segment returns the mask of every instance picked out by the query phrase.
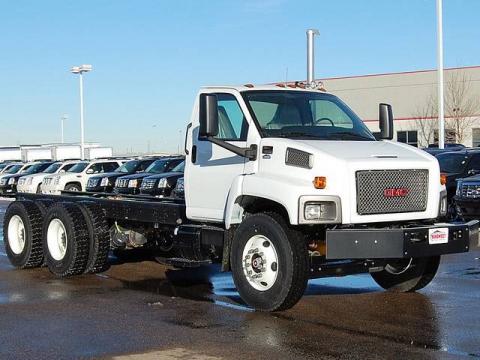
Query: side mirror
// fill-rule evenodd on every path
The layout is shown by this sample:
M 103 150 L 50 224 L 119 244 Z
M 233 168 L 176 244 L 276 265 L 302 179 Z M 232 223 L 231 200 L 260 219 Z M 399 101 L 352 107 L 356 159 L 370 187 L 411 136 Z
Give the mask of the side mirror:
M 199 114 L 200 128 L 199 133 L 200 137 L 215 137 L 218 133 L 218 105 L 217 96 L 213 94 L 200 94 L 199 105 Z
M 470 169 L 467 173 L 467 175 L 471 176 L 476 175 L 480 172 L 479 170 L 474 169 Z
M 393 140 L 393 115 L 392 108 L 390 104 L 380 103 L 379 106 L 379 121 L 380 133 L 377 133 L 376 136 L 378 139 L 382 139 Z
M 94 170 L 92 169 L 88 169 L 86 172 L 86 174 L 93 174 L 94 172 Z

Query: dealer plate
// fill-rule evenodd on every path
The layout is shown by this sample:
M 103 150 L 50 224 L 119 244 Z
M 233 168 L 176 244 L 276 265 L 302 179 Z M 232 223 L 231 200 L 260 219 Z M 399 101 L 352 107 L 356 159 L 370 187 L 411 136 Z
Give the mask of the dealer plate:
M 448 243 L 449 233 L 449 229 L 447 228 L 436 228 L 432 229 L 429 229 L 429 244 L 441 244 Z

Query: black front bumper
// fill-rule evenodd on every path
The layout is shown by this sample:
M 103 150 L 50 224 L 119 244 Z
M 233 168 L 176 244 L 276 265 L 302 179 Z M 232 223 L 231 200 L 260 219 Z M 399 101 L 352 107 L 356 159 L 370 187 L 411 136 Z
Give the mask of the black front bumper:
M 93 187 L 87 187 L 86 190 L 87 192 L 104 193 L 111 193 L 113 190 L 113 186 L 97 186 Z
M 16 185 L 3 185 L 5 186 L 0 186 L 0 195 L 8 195 L 15 194 L 16 192 Z
M 328 230 L 326 236 L 326 259 L 375 259 L 398 258 L 425 257 L 456 253 L 468 252 L 470 248 L 480 248 L 479 233 L 479 223 L 476 219 L 466 223 L 460 223 L 440 224 L 399 228 L 365 228 Z M 430 244 L 428 237 L 430 229 L 449 227 L 449 234 L 448 243 Z
M 454 200 L 456 211 L 464 220 L 469 220 L 480 219 L 480 199 L 476 199 L 460 198 L 455 195 Z

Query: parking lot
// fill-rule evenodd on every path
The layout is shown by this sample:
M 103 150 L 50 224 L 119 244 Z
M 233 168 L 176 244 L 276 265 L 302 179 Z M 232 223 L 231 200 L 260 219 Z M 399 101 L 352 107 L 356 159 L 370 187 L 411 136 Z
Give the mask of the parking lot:
M 480 314 L 478 310 L 480 295 L 480 251 L 444 257 L 438 275 L 430 286 L 418 293 L 408 294 L 392 294 L 384 292 L 366 275 L 314 280 L 310 282 L 306 296 L 290 311 L 270 314 L 253 312 L 242 304 L 234 288 L 230 274 L 221 274 L 216 267 L 188 270 L 170 270 L 149 260 L 135 257 L 123 264 L 113 257 L 111 269 L 103 274 L 63 279 L 55 279 L 46 268 L 22 271 L 14 270 L 9 263 L 0 238 L 0 311 L 2 318 L 0 325 L 0 358 L 36 359 L 89 358 L 130 358 L 182 359 L 283 358 L 408 359 L 417 358 L 436 359 L 473 358 L 480 357 Z M 0 200 L 0 219 L 9 202 Z

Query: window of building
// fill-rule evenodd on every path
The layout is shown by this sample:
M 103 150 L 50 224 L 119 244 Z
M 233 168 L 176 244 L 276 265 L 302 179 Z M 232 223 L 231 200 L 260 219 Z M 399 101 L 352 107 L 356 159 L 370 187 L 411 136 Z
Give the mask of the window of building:
M 480 128 L 473 128 L 472 131 L 472 147 L 480 147 Z
M 408 144 L 415 147 L 418 147 L 418 133 L 415 129 L 411 131 L 397 131 L 397 141 L 400 142 Z

